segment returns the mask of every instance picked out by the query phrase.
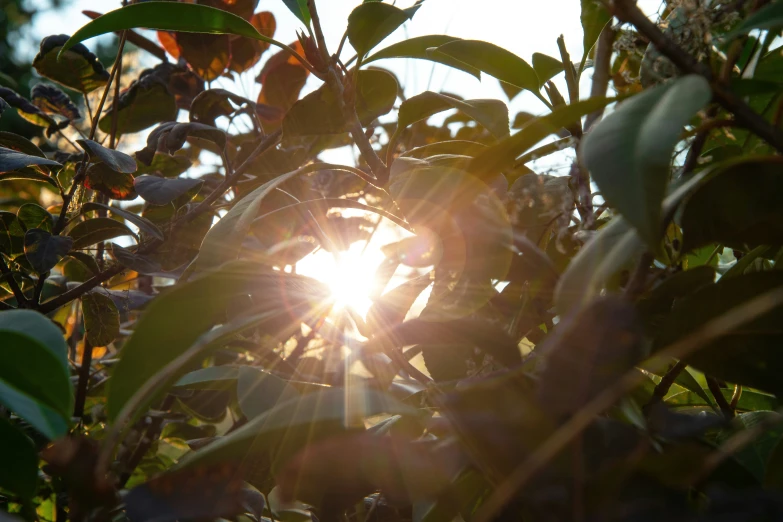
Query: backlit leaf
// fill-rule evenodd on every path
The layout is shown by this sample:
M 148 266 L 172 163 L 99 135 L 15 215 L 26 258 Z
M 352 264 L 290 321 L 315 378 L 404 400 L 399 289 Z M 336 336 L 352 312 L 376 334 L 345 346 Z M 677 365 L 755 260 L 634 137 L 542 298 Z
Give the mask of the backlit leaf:
M 397 132 L 414 123 L 430 117 L 435 114 L 450 109 L 456 109 L 480 123 L 498 138 L 508 137 L 509 129 L 508 110 L 505 104 L 498 100 L 470 100 L 462 101 L 447 95 L 427 91 L 407 99 L 401 105 L 399 111 Z
M 119 200 L 131 200 L 136 198 L 136 193 L 134 187 L 134 177 L 130 174 L 118 172 L 102 162 L 91 164 L 86 171 L 85 183 L 85 187 L 99 192 L 112 199 Z
M 134 186 L 136 191 L 144 200 L 156 205 L 166 205 L 195 188 L 203 184 L 203 180 L 184 178 L 160 178 L 155 176 L 143 175 L 134 179 Z
M 159 240 L 163 240 L 164 236 L 160 229 L 147 219 L 135 213 L 127 211 L 115 206 L 111 206 L 96 202 L 86 202 L 81 209 L 82 213 L 101 210 L 107 210 L 118 216 L 123 218 L 137 226 L 141 231 Z
M 85 333 L 86 339 L 93 347 L 100 347 L 107 346 L 119 336 L 120 326 L 120 322 L 119 313 L 111 298 L 103 294 L 95 292 L 83 295 L 81 299 L 84 318 Z
M 0 147 L 0 172 L 9 172 L 33 165 L 38 165 L 50 167 L 57 169 L 63 166 L 55 161 L 44 158 L 45 157 L 32 156 L 10 149 L 4 147 Z
M 480 80 L 481 71 L 477 68 L 460 61 L 446 54 L 441 53 L 437 54 L 427 53 L 428 49 L 439 47 L 447 43 L 459 40 L 459 38 L 443 35 L 429 35 L 410 38 L 394 44 L 375 53 L 364 60 L 364 63 L 369 63 L 377 60 L 391 58 L 411 58 L 428 60 L 443 64 L 470 74 Z
M 83 45 L 73 43 L 70 49 L 65 50 L 64 46 L 69 39 L 68 35 L 62 35 L 47 36 L 41 41 L 40 49 L 33 61 L 33 66 L 40 75 L 67 87 L 83 93 L 88 93 L 106 84 L 109 78 L 109 74 L 95 55 Z
M 38 457 L 32 441 L 20 430 L 15 427 L 3 417 L 0 421 L 0 447 L 2 447 L 2 456 L 4 464 L 0 469 L 0 487 L 13 493 L 26 500 L 31 500 L 35 493 L 38 479 Z
M 414 11 L 403 10 L 389 4 L 377 2 L 363 4 L 355 8 L 348 17 L 347 35 L 350 42 L 360 57 L 365 54 L 392 33 L 400 26 L 413 16 Z
M 81 139 L 76 141 L 89 155 L 93 162 L 102 162 L 108 167 L 118 172 L 130 174 L 136 171 L 136 162 L 129 156 L 119 151 L 107 148 L 92 140 L 85 139 Z

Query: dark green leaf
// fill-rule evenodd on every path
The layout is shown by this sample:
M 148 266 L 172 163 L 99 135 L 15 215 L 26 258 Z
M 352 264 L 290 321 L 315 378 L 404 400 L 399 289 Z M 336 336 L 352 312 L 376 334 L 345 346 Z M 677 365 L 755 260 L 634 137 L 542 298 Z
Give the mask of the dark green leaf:
M 61 34 L 46 37 L 41 42 L 39 51 L 33 61 L 33 66 L 40 75 L 67 87 L 83 93 L 88 93 L 106 84 L 109 78 L 109 74 L 95 55 L 82 44 L 72 45 L 70 49 L 66 51 L 64 45 L 70 37 Z
M 538 53 L 534 53 L 532 57 L 533 68 L 535 71 L 539 80 L 541 87 L 550 79 L 564 70 L 562 62 L 545 54 Z
M 38 274 L 42 275 L 50 271 L 59 261 L 64 256 L 73 248 L 74 242 L 72 238 L 64 236 L 54 236 L 48 231 L 36 228 L 32 228 L 27 230 L 24 237 L 24 251 L 27 259 L 33 268 Z
M 49 232 L 51 232 L 53 224 L 53 217 L 45 208 L 33 203 L 27 203 L 22 205 L 17 212 L 17 217 L 26 229 L 37 228 Z
M 34 144 L 29 140 L 16 134 L 10 132 L 0 131 L 0 146 L 10 149 L 12 149 L 27 155 L 45 158 L 44 153 Z
M 147 175 L 143 175 L 134 179 L 134 186 L 136 191 L 144 200 L 156 205 L 166 205 L 195 188 L 202 185 L 203 181 L 198 179 L 180 178 L 163 178 Z
M 31 169 L 23 169 L 25 170 L 1 173 L 0 174 L 0 181 L 11 180 L 26 180 L 43 182 L 52 185 L 55 189 L 59 191 L 59 186 L 57 180 L 51 176 L 37 172 Z
M 244 478 L 252 484 L 269 483 L 270 471 L 274 471 L 303 447 L 314 442 L 342 433 L 360 419 L 382 413 L 417 416 L 417 410 L 401 403 L 390 396 L 378 391 L 366 389 L 325 388 L 281 404 L 257 417 L 238 429 L 183 459 L 177 468 L 186 469 L 211 463 L 236 462 L 252 459 L 254 467 L 248 467 Z
M 34 165 L 48 166 L 60 169 L 62 165 L 52 160 L 36 156 L 32 156 L 10 149 L 0 147 L 0 172 L 9 172 Z
M 145 275 L 158 273 L 162 271 L 161 266 L 156 262 L 146 257 L 133 252 L 116 244 L 111 243 L 111 253 L 120 264 L 125 267 Z
M 783 330 L 779 319 L 781 308 L 776 309 L 753 320 L 727 335 L 715 339 L 686 359 L 688 363 L 708 374 L 726 381 L 777 393 L 782 390 L 779 377 L 783 367 L 783 357 L 779 348 L 783 335 Z M 697 330 L 707 322 L 769 290 L 783 285 L 783 272 L 775 271 L 748 274 L 721 281 L 713 285 L 708 285 L 685 297 L 676 301 L 671 312 L 659 328 L 654 347 L 659 349 Z
M 73 240 L 73 250 L 79 250 L 88 247 L 97 243 L 121 236 L 136 236 L 127 226 L 113 219 L 97 217 L 93 218 L 77 223 L 68 233 Z
M 16 404 L 13 400 L 21 395 L 38 402 L 53 409 L 64 418 L 70 418 L 73 402 L 72 388 L 69 371 L 54 353 L 53 349 L 42 344 L 35 333 L 27 334 L 14 329 L 2 329 L 0 333 L 0 341 L 2 345 L 0 352 L 0 402 L 22 417 L 24 412 L 14 410 Z
M 327 84 L 296 102 L 283 119 L 283 129 L 285 137 L 290 137 L 329 134 L 339 134 L 347 131 L 347 124 L 333 92 Z M 361 70 L 358 75 L 356 110 L 362 124 L 367 125 L 380 116 L 389 112 L 392 108 L 397 96 L 398 89 L 397 82 L 391 74 L 381 70 Z
M 783 4 L 780 2 L 772 2 L 755 12 L 747 18 L 735 29 L 726 37 L 728 38 L 743 34 L 755 29 L 779 29 L 783 24 Z
M 238 369 L 236 393 L 240 408 L 248 419 L 253 419 L 272 409 L 281 403 L 299 397 L 297 390 L 284 380 L 274 375 L 252 367 L 242 366 Z
M 86 339 L 92 346 L 97 347 L 107 346 L 119 336 L 120 326 L 120 322 L 119 313 L 111 298 L 98 292 L 84 294 L 81 299 L 84 318 L 85 335 Z
M 615 101 L 615 98 L 593 98 L 573 104 L 555 108 L 552 113 L 532 120 L 519 132 L 488 148 L 473 159 L 468 170 L 485 179 L 496 175 L 501 171 L 513 165 L 517 157 L 527 151 L 549 135 L 557 132 L 565 126 L 579 120 L 584 116 L 604 107 Z
M 353 10 L 348 18 L 347 36 L 350 42 L 360 57 L 364 56 L 370 50 L 392 33 L 400 26 L 413 16 L 413 12 L 409 12 L 388 4 L 380 2 L 373 2 L 360 5 Z
M 77 31 L 64 45 L 60 54 L 82 41 L 104 34 L 128 29 L 143 28 L 170 31 L 215 34 L 232 34 L 255 39 L 279 46 L 278 42 L 259 33 L 252 24 L 242 18 L 227 11 L 197 4 L 156 1 L 128 5 L 109 12 L 90 22 Z
M 10 257 L 15 255 L 24 251 L 24 240 L 25 230 L 15 214 L 10 212 L 0 211 L 0 251 Z
M 681 221 L 683 232 L 683 250 L 688 251 L 713 242 L 717 242 L 738 248 L 752 248 L 762 245 L 775 245 L 783 243 L 783 163 L 776 157 L 733 160 L 726 168 L 717 167 L 718 171 L 707 179 L 685 202 Z
M 631 269 L 634 258 L 639 256 L 645 249 L 637 232 L 621 217 L 617 217 L 600 229 L 597 233 L 577 254 L 570 262 L 567 269 L 559 280 L 555 292 L 555 304 L 558 311 L 562 314 L 586 304 L 601 293 L 612 276 L 624 268 Z
M 209 389 L 222 390 L 235 388 L 239 370 L 239 366 L 212 366 L 204 368 L 188 373 L 178 380 L 174 386 L 178 388 L 189 389 Z
M 599 299 L 570 316 L 562 319 L 553 333 L 542 343 L 536 346 L 536 351 L 545 359 L 544 370 L 540 377 L 538 393 L 539 400 L 543 407 L 557 416 L 569 415 L 577 411 L 592 398 L 614 382 L 645 357 L 646 351 L 642 342 L 643 331 L 632 304 L 620 298 L 614 297 Z
M 77 252 L 73 251 L 68 253 L 68 256 L 74 259 L 86 268 L 94 275 L 100 274 L 100 269 L 95 259 L 92 255 L 82 252 Z
M 311 16 L 307 4 L 307 0 L 283 0 L 283 1 L 290 11 L 298 18 L 307 26 L 310 26 Z
M 525 61 L 509 51 L 490 43 L 477 40 L 456 40 L 437 47 L 437 51 L 478 69 L 487 74 L 507 83 L 522 89 L 528 90 L 540 98 L 539 88 L 540 84 L 536 71 Z
M 465 156 L 475 157 L 488 147 L 481 143 L 471 141 L 459 140 L 447 140 L 425 145 L 411 149 L 403 153 L 401 156 L 421 159 L 425 159 L 432 156 L 445 154 L 452 155 L 459 154 Z
M 171 155 L 163 153 L 155 153 L 149 166 L 139 162 L 137 166 L 136 175 L 151 174 L 166 177 L 176 177 L 188 170 L 191 167 L 192 163 L 187 157 L 179 155 Z
M 50 350 L 55 357 L 59 360 L 64 371 L 68 372 L 69 366 L 67 355 L 68 348 L 61 330 L 50 320 L 46 316 L 31 310 L 13 310 L 3 312 L 0 316 L 0 331 L 15 331 L 31 337 Z
M 401 132 L 404 128 L 418 121 L 424 120 L 437 113 L 450 109 L 457 109 L 478 122 L 498 138 L 508 137 L 509 131 L 508 109 L 505 104 L 499 100 L 481 99 L 463 101 L 443 94 L 428 91 L 407 99 L 401 105 L 399 111 L 397 133 Z
M 106 205 L 102 203 L 94 202 L 86 202 L 81 209 L 81 213 L 100 210 L 107 210 L 118 216 L 123 218 L 137 226 L 140 231 L 162 241 L 164 238 L 163 234 L 157 226 L 147 219 L 137 214 L 122 209 L 118 207 Z
M 447 43 L 459 40 L 459 38 L 443 35 L 429 35 L 418 37 L 410 38 L 398 43 L 392 45 L 377 52 L 364 60 L 364 63 L 369 63 L 380 59 L 397 58 L 407 58 L 424 59 L 443 64 L 456 69 L 461 70 L 479 79 L 481 72 L 480 70 L 443 53 L 427 53 L 428 49 L 436 48 Z
M 117 122 L 117 134 L 122 134 L 138 132 L 162 121 L 171 121 L 176 119 L 178 110 L 175 96 L 170 91 L 165 82 L 156 75 L 154 69 L 142 72 L 139 78 L 130 85 L 128 89 L 121 93 L 117 106 L 116 118 Z M 107 134 L 111 132 L 114 115 L 114 111 L 109 111 L 99 120 L 99 129 Z M 168 5 L 191 5 L 170 3 Z M 146 4 L 136 4 L 141 6 Z
M 265 303 L 275 307 L 284 300 L 290 305 L 284 311 L 287 321 L 292 320 L 288 312 L 312 299 L 316 302 L 325 291 L 315 291 L 317 285 L 310 279 L 283 273 L 265 271 L 263 267 L 253 263 L 236 261 L 223 266 L 219 269 L 175 287 L 152 302 L 137 323 L 133 334 L 123 346 L 120 361 L 115 368 L 109 386 L 107 407 L 110 418 L 114 418 L 128 400 L 139 388 L 145 382 L 167 364 L 181 354 L 213 326 L 231 298 L 258 290 L 264 296 Z M 215 337 L 214 344 L 224 343 L 237 333 L 235 326 L 229 322 L 227 332 L 221 333 L 221 329 L 209 333 Z M 251 324 L 256 324 L 257 320 L 251 317 Z M 248 324 L 240 323 L 240 327 L 247 328 Z
M 193 101 L 190 108 L 190 121 L 204 124 L 214 126 L 217 118 L 223 116 L 228 116 L 232 114 L 237 110 L 234 105 L 240 106 L 245 105 L 255 105 L 251 101 L 224 89 L 208 89 L 196 96 Z
M 702 76 L 689 75 L 656 88 L 650 89 L 621 104 L 616 110 L 600 122 L 586 137 L 582 145 L 584 161 L 606 201 L 618 210 L 639 232 L 650 248 L 657 250 L 663 231 L 661 220 L 661 207 L 670 175 L 670 166 L 675 146 L 680 139 L 682 129 L 713 96 L 709 84 Z
M 92 140 L 85 139 L 81 139 L 76 141 L 89 155 L 92 162 L 102 162 L 108 167 L 118 172 L 131 174 L 136 171 L 136 162 L 129 156 L 119 151 L 107 148 Z
M 0 466 L 0 487 L 11 492 L 25 500 L 31 500 L 36 491 L 38 478 L 38 456 L 32 441 L 18 429 L 10 424 L 5 418 L 0 418 L 0 457 L 3 461 L 3 466 Z
M 581 0 L 581 22 L 584 34 L 583 39 L 583 56 L 581 62 L 583 67 L 604 26 L 611 21 L 612 17 L 599 0 Z

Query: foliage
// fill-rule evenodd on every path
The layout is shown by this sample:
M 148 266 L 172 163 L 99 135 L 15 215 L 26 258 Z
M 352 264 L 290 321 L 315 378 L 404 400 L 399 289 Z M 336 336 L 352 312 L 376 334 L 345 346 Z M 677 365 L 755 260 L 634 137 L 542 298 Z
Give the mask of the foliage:
M 783 153 L 781 59 L 782 2 L 671 1 L 653 22 L 631 0 L 581 1 L 584 53 L 573 62 L 561 36 L 558 58 L 535 52 L 530 62 L 491 43 L 434 34 L 383 45 L 422 5 L 365 0 L 351 12 L 340 50 L 327 49 L 314 0 L 283 0 L 305 28 L 291 45 L 274 40 L 275 18 L 254 0 L 130 1 L 71 34 L 45 37 L 31 66 L 45 79 L 29 93 L 0 88 L 0 117 L 17 114 L 42 130 L 36 140 L 0 131 L 0 518 L 52 521 L 157 520 L 393 521 L 726 520 L 773 521 L 783 518 L 782 322 L 783 304 Z M 318 248 L 334 253 L 370 239 L 382 218 L 410 234 L 384 247 L 367 316 L 338 307 L 327 284 L 296 273 L 297 263 Z M 391 58 L 427 60 L 499 81 L 510 99 L 520 94 L 542 104 L 542 114 L 509 116 L 506 102 L 427 91 L 407 97 L 382 61 Z M 89 50 L 89 37 L 119 32 L 118 56 L 110 66 Z M 320 154 L 349 144 L 361 152 L 356 166 L 324 163 Z M 567 177 L 538 173 L 536 159 L 557 153 L 571 164 Z M 244 97 L 244 78 L 264 57 L 257 100 Z M 161 62 L 135 74 L 126 42 Z M 401 265 L 414 275 L 392 289 L 388 283 Z M 592 92 L 579 93 L 580 77 L 592 68 Z M 0 46 L 1 72 L 13 78 L 23 72 L 7 66 Z M 157 29 L 157 44 L 136 31 Z M 308 95 L 300 93 L 310 78 L 318 84 Z M 429 118 L 450 111 L 439 127 Z M 100 105 L 86 112 L 88 95 Z

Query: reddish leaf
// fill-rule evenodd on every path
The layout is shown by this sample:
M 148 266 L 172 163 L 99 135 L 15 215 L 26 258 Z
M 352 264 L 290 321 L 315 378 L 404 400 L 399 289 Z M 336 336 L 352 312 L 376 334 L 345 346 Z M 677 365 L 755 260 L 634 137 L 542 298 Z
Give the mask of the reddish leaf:
M 296 102 L 309 74 L 308 70 L 298 61 L 286 52 L 282 51 L 274 55 L 269 59 L 256 79 L 256 81 L 262 84 L 262 89 L 257 101 L 259 103 L 279 108 L 286 112 Z M 305 53 L 302 44 L 298 41 L 291 44 L 291 47 L 301 54 Z
M 87 171 L 85 181 L 85 187 L 92 190 L 95 190 L 113 199 L 120 200 L 131 200 L 136 198 L 136 194 L 133 183 L 134 179 L 131 174 L 117 172 L 108 167 L 105 163 L 97 163 L 91 165 Z
M 176 37 L 175 33 L 164 31 L 158 31 L 157 36 L 159 41 L 165 50 L 176 60 L 178 60 L 180 56 L 180 49 L 177 43 Z
M 256 64 L 260 59 L 263 53 L 268 49 L 270 44 L 257 40 L 241 37 L 233 37 L 231 41 L 231 62 L 229 66 L 230 70 L 237 73 L 241 73 L 247 70 Z M 273 37 L 276 29 L 276 22 L 273 14 L 270 12 L 255 13 L 250 20 L 251 24 L 262 34 L 269 37 Z
M 176 39 L 180 52 L 180 57 L 185 60 L 200 77 L 207 81 L 211 81 L 223 75 L 231 60 L 231 50 L 230 35 L 215 35 L 195 33 L 176 33 Z

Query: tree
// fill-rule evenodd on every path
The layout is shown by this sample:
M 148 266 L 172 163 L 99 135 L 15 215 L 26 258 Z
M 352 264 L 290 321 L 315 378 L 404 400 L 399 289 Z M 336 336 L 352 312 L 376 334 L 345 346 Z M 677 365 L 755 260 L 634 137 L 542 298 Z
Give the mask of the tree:
M 46 37 L 32 65 L 42 77 L 85 96 L 100 92 L 100 103 L 85 119 L 60 87 L 45 83 L 24 97 L 10 89 L 0 90 L 0 113 L 17 113 L 43 130 L 37 144 L 15 133 L 0 133 L 0 267 L 4 294 L 0 299 L 0 493 L 9 516 L 33 520 L 429 520 L 779 520 L 783 512 L 780 395 L 783 219 L 780 53 L 783 2 L 668 2 L 659 20 L 650 21 L 631 0 L 581 1 L 585 54 L 574 61 L 561 37 L 559 58 L 535 53 L 530 63 L 491 43 L 431 34 L 383 47 L 381 43 L 420 8 L 367 0 L 352 11 L 340 49 L 327 49 L 314 0 L 284 1 L 305 26 L 290 46 L 273 39 L 276 20 L 253 1 L 201 0 L 193 2 L 134 2 L 95 18 L 72 36 Z M 340 250 L 371 235 L 367 220 L 338 212 L 349 208 L 378 216 L 413 234 L 388 247 L 376 278 L 384 290 L 397 266 L 417 267 L 421 274 L 378 296 L 366 316 L 337 308 L 326 284 L 296 273 L 296 263 L 317 248 Z M 499 100 L 469 100 L 430 91 L 402 99 L 396 77 L 378 65 L 388 58 L 424 59 L 501 81 L 509 96 L 534 95 L 546 108 L 542 115 L 518 114 L 511 135 L 507 105 Z M 268 52 L 254 101 L 207 82 L 248 72 Z M 569 148 L 577 153 L 568 177 L 538 175 L 533 160 Z M 161 62 L 120 88 L 129 41 Z M 113 31 L 121 34 L 116 59 L 108 69 L 82 42 Z M 360 165 L 335 165 L 318 160 L 323 151 L 348 144 L 361 151 Z M 427 288 L 431 292 L 419 316 L 409 317 L 412 304 Z M 129 135 L 142 132 L 147 144 L 131 156 Z M 590 96 L 579 92 L 579 78 L 593 67 Z M 139 28 L 157 29 L 160 46 L 134 31 Z M 323 82 L 314 92 L 300 96 L 310 75 Z M 442 127 L 428 124 L 430 116 L 452 110 Z M 564 97 L 550 80 L 561 73 L 569 90 Z

